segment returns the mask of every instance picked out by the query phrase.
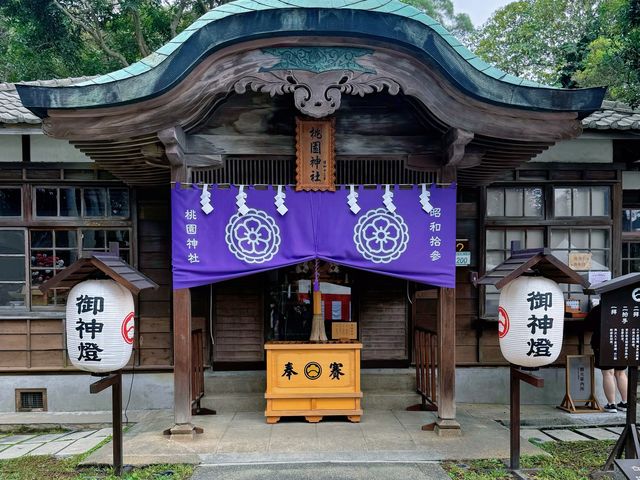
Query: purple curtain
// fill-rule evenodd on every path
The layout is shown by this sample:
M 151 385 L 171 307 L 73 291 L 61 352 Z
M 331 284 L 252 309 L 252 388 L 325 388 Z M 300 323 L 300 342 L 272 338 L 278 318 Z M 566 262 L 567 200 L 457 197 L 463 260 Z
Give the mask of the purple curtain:
M 355 196 L 348 185 L 335 192 L 297 192 L 289 187 L 271 187 L 260 189 L 245 186 L 240 196 L 240 187 L 220 188 L 208 185 L 207 190 L 193 186 L 187 189 L 177 186 L 172 191 L 172 248 L 174 289 L 194 287 L 295 264 L 318 258 L 338 264 L 440 287 L 455 287 L 455 253 L 456 191 L 454 186 L 444 188 L 415 186 L 409 189 L 382 186 L 372 189 L 355 186 Z

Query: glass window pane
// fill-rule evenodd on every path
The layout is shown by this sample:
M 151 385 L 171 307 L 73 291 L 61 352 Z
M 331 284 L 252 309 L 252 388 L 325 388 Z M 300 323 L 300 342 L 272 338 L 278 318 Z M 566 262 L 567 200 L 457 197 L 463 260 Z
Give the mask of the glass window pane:
M 19 256 L 17 257 L 0 257 L 0 281 L 25 281 L 25 260 L 23 256 Z
M 565 229 L 552 229 L 551 232 L 551 240 L 550 245 L 552 249 L 567 249 L 569 245 L 568 241 L 569 235 L 568 236 L 569 231 Z
M 514 241 L 520 242 L 519 248 L 521 249 L 525 247 L 525 230 L 506 230 L 506 239 L 505 248 L 509 251 L 511 251 L 512 243 Z
M 570 250 L 582 249 L 589 249 L 589 230 L 571 230 L 571 245 Z
M 0 230 L 0 254 L 20 254 L 24 255 L 25 251 L 24 240 L 24 230 Z
M 609 216 L 609 187 L 593 187 L 591 190 L 591 194 L 592 210 L 591 214 L 594 216 Z
M 106 212 L 106 193 L 104 188 L 85 188 L 83 191 L 84 202 L 85 206 L 85 215 L 90 216 L 105 216 Z
M 83 249 L 104 249 L 106 245 L 105 242 L 105 236 L 104 231 L 98 230 L 82 230 L 82 245 Z
M 487 252 L 486 259 L 486 271 L 490 271 L 496 267 L 505 260 L 505 256 L 504 252 Z
M 58 193 L 57 189 L 43 188 L 36 188 L 36 216 L 57 216 L 58 214 L 57 210 L 58 200 Z
M 31 230 L 31 249 L 49 248 L 53 247 L 53 231 L 35 230 Z
M 609 248 L 608 240 L 609 232 L 606 230 L 591 230 L 591 248 L 597 248 L 595 249 L 605 248 Z
M 487 216 L 504 216 L 504 190 L 501 188 L 487 188 Z
M 21 190 L 17 188 L 2 188 L 0 191 L 0 216 L 9 216 L 14 217 L 21 216 L 22 210 Z
M 54 260 L 53 250 L 41 250 L 33 251 L 32 249 L 31 256 L 31 263 L 32 267 L 41 267 L 45 269 L 50 269 L 54 268 L 55 258 Z
M 586 188 L 573 188 L 573 216 L 590 216 L 590 206 L 589 195 L 590 189 L 585 187 Z
M 504 231 L 500 230 L 487 230 L 486 235 L 487 233 L 487 249 L 491 250 L 494 249 L 505 249 L 504 235 Z
M 129 192 L 127 189 L 123 189 L 109 188 L 110 210 L 110 216 L 127 217 L 130 215 L 129 198 Z
M 25 307 L 25 287 L 24 283 L 9 283 L 7 284 L 0 284 L 0 307 Z
M 608 270 L 609 268 L 608 256 L 608 252 L 603 250 L 596 250 L 592 252 L 592 270 Z
M 129 230 L 106 230 L 107 249 L 110 242 L 117 242 L 121 248 L 128 249 L 130 245 L 129 244 Z
M 567 188 L 554 188 L 554 216 L 558 217 L 567 216 L 571 216 L 571 206 L 572 204 L 571 189 Z
M 485 315 L 489 317 L 495 317 L 498 315 L 499 297 L 499 292 L 494 286 L 488 285 L 485 288 Z
M 636 209 L 625 209 L 623 212 L 623 231 L 631 232 L 632 231 L 640 231 L 640 210 Z
M 77 236 L 76 231 L 55 231 L 55 244 L 57 248 L 77 248 Z
M 544 232 L 541 230 L 527 230 L 527 234 L 526 247 L 527 249 L 532 248 L 544 248 Z
M 77 260 L 77 252 L 72 250 L 56 250 L 55 263 L 55 268 L 60 269 L 64 268 L 70 265 Z
M 505 216 L 520 217 L 523 215 L 523 189 L 519 188 L 506 188 L 505 191 Z
M 60 188 L 60 215 L 63 216 L 79 217 L 81 214 L 81 203 L 80 190 L 75 188 Z
M 525 191 L 524 214 L 526 216 L 534 216 L 539 217 L 543 215 L 543 209 L 544 201 L 541 188 L 526 188 Z

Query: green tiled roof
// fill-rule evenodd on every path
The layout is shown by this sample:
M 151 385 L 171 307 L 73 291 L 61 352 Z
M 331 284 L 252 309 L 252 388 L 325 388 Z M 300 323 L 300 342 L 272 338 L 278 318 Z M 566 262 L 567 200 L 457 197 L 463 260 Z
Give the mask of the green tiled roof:
M 152 67 L 157 65 L 177 50 L 198 30 L 211 23 L 226 17 L 262 10 L 277 9 L 306 8 L 320 8 L 349 9 L 385 13 L 400 16 L 417 21 L 439 34 L 461 57 L 483 73 L 499 80 L 516 85 L 538 86 L 548 88 L 552 87 L 522 79 L 509 74 L 488 64 L 461 44 L 458 40 L 435 20 L 418 9 L 396 0 L 261 0 L 238 0 L 215 8 L 205 14 L 165 45 L 149 56 L 123 69 L 100 76 L 92 80 L 76 84 L 80 86 L 94 84 L 102 84 L 138 75 L 147 71 Z

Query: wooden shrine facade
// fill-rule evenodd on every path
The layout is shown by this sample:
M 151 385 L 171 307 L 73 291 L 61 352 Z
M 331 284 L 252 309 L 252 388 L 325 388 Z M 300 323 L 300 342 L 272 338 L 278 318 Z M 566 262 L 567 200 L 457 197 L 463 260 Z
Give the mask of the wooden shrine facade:
M 65 139 L 139 193 L 138 211 L 148 207 L 150 214 L 140 214 L 140 222 L 168 219 L 167 191 L 171 182 L 191 183 L 288 184 L 295 179 L 295 118 L 335 118 L 337 183 L 460 183 L 459 227 L 479 216 L 472 200 L 475 190 L 562 140 L 574 138 L 581 132 L 581 119 L 600 107 L 603 89 L 565 91 L 532 84 L 489 67 L 459 44 L 446 30 L 420 11 L 393 0 L 397 8 L 349 0 L 340 8 L 317 7 L 314 2 L 300 0 L 293 8 L 254 2 L 236 2 L 214 9 L 153 55 L 125 69 L 65 87 L 17 85 L 22 104 L 43 119 L 44 132 L 56 138 Z M 409 321 L 432 316 L 438 329 L 439 428 L 455 428 L 456 289 L 440 288 L 423 296 L 438 303 L 426 313 L 402 303 L 403 313 L 395 311 L 401 298 L 426 289 L 401 286 L 388 302 L 378 295 L 378 305 L 405 321 L 403 362 L 411 361 Z M 171 305 L 176 430 L 192 432 L 190 383 L 192 318 L 206 312 L 199 301 L 208 297 L 223 317 L 230 315 L 220 296 L 214 303 L 212 293 L 173 289 Z M 170 250 L 166 232 L 148 236 L 153 258 L 161 258 L 166 278 Z M 458 300 L 470 305 L 476 299 L 466 272 L 459 272 Z M 227 301 L 243 301 L 234 285 L 222 285 L 219 291 Z M 263 305 L 256 301 L 257 317 Z M 248 294 L 261 297 L 255 289 Z

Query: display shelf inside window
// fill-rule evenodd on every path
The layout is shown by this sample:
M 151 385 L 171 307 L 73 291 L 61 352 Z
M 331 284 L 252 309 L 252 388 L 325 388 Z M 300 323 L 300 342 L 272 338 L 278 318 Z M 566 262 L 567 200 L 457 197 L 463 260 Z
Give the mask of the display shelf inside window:
M 65 305 L 68 289 L 52 289 L 46 296 L 38 289 L 39 285 L 52 278 L 60 271 L 76 261 L 78 256 L 77 230 L 31 230 L 31 236 L 30 265 L 31 275 L 31 298 L 32 306 Z

